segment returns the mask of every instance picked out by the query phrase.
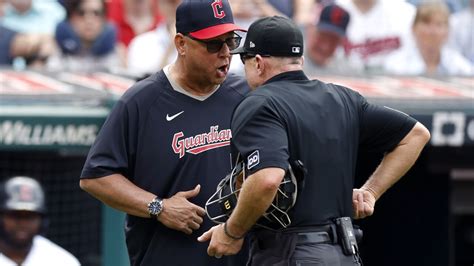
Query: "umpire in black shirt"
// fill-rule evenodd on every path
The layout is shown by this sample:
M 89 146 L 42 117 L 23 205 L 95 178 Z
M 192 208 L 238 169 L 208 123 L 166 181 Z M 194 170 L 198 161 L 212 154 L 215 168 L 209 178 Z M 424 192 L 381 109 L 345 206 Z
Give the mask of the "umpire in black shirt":
M 342 217 L 363 218 L 373 214 L 375 203 L 383 193 L 403 176 L 415 162 L 430 137 L 429 131 L 420 123 L 400 111 L 371 104 L 357 92 L 341 86 L 308 79 L 302 70 L 303 36 L 297 26 L 289 19 L 276 16 L 257 20 L 250 26 L 244 45 L 233 52 L 239 54 L 244 64 L 247 80 L 253 90 L 235 109 L 232 119 L 232 145 L 240 153 L 246 164 L 246 177 L 239 195 L 237 204 L 227 222 L 212 228 L 200 237 L 199 241 L 210 241 L 207 254 L 218 257 L 235 254 L 241 249 L 243 238 L 272 203 L 291 160 L 300 159 L 307 170 L 303 187 L 299 186 L 296 203 L 288 213 L 291 220 L 290 226 L 281 230 L 258 229 L 252 232 L 250 265 L 359 265 L 356 252 L 347 253 L 344 248 L 344 230 L 337 230 L 336 221 Z M 385 156 L 375 171 L 361 188 L 353 189 L 358 150 L 385 152 Z

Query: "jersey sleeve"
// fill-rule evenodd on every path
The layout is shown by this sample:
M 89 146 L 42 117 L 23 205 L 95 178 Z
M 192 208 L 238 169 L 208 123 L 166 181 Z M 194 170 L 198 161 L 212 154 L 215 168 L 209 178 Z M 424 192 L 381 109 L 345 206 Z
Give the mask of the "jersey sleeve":
M 361 150 L 369 152 L 388 152 L 394 149 L 397 145 L 409 132 L 413 128 L 417 121 L 408 115 L 398 110 L 383 106 L 372 104 L 366 101 L 367 100 L 360 95 L 362 103 L 361 107 L 360 136 L 360 146 Z
M 273 108 L 269 100 L 262 96 L 255 95 L 248 97 L 241 102 L 234 112 L 231 126 L 233 134 L 232 142 L 234 147 L 241 155 L 246 164 L 248 176 L 261 169 L 271 167 L 276 167 L 284 169 L 288 168 L 288 140 L 286 130 L 277 113 Z
M 102 127 L 96 139 L 89 152 L 81 174 L 81 178 L 96 178 L 118 173 L 125 176 L 129 176 L 131 164 L 129 162 L 134 153 L 131 149 L 135 146 L 130 144 L 135 137 L 134 130 L 134 125 L 129 124 L 137 120 L 133 112 L 133 108 L 129 108 L 129 106 L 122 101 L 118 101 L 115 105 Z

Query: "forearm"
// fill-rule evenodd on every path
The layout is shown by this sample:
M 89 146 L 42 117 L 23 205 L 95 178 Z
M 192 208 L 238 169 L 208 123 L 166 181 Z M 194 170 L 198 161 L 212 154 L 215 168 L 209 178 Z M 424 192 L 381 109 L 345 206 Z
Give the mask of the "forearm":
M 373 194 L 376 200 L 380 198 L 384 192 L 394 184 L 413 166 L 430 136 L 428 131 L 424 126 L 418 123 L 415 126 L 398 145 L 394 150 L 386 154 L 380 164 L 361 189 L 367 190 Z
M 279 168 L 265 168 L 248 177 L 245 181 L 240 192 L 237 204 L 231 216 L 227 222 L 229 231 L 236 236 L 244 235 L 248 231 L 249 231 L 256 222 L 269 207 L 272 203 L 285 172 Z
M 122 175 L 118 174 L 114 174 L 105 177 L 89 179 L 80 179 L 80 187 L 84 190 L 111 207 L 135 216 L 149 218 L 150 216 L 148 212 L 147 205 L 155 196 L 155 195 L 140 188 L 133 184 L 132 182 Z
M 25 34 L 20 33 L 16 34 L 12 41 L 12 44 L 10 50 L 10 55 L 13 57 L 28 57 L 32 55 L 37 52 L 41 44 L 40 35 L 36 34 Z

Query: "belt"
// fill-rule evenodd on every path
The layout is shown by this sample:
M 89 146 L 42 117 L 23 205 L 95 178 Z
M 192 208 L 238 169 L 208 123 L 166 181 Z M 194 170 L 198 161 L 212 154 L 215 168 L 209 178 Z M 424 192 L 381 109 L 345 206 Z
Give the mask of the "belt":
M 307 244 L 311 243 L 315 244 L 328 243 L 332 243 L 332 242 L 331 238 L 327 232 L 303 232 L 297 234 L 297 244 Z

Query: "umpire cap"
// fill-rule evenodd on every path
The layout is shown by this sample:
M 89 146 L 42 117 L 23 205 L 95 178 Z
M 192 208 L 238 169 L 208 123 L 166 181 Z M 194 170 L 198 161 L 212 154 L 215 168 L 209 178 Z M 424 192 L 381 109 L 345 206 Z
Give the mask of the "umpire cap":
M 0 211 L 28 211 L 45 214 L 46 210 L 44 199 L 44 193 L 40 184 L 33 178 L 22 176 L 16 176 L 7 180 L 0 185 Z
M 176 32 L 184 34 L 188 34 L 197 39 L 210 39 L 232 31 L 247 31 L 234 24 L 233 16 L 230 4 L 227 0 L 183 0 L 176 10 Z
M 301 31 L 295 23 L 291 19 L 279 16 L 274 16 L 272 17 L 266 17 L 257 20 L 250 25 L 246 38 L 243 46 L 231 51 L 231 54 L 243 54 L 254 55 L 258 54 L 264 56 L 298 57 L 303 55 L 303 35 Z

